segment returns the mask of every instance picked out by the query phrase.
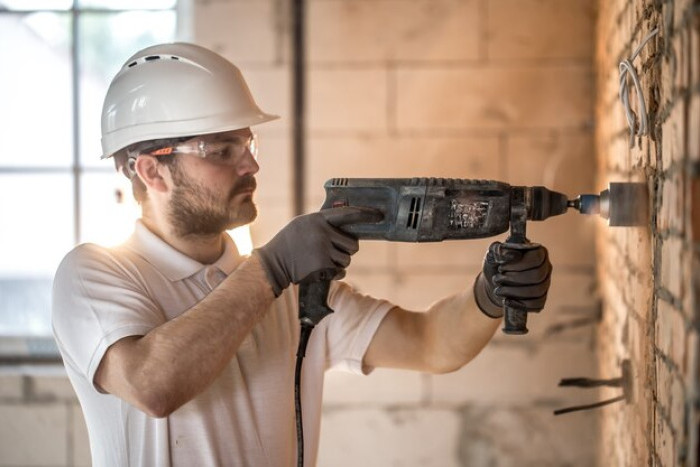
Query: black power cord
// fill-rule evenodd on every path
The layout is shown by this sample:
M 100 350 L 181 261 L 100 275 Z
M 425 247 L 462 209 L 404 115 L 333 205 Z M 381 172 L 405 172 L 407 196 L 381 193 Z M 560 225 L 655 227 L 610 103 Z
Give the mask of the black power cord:
M 304 441 L 301 396 L 301 376 L 302 364 L 309 338 L 314 327 L 313 325 L 302 321 L 300 331 L 299 345 L 296 356 L 294 389 L 295 401 L 295 412 L 297 435 L 297 467 L 303 467 L 304 463 Z

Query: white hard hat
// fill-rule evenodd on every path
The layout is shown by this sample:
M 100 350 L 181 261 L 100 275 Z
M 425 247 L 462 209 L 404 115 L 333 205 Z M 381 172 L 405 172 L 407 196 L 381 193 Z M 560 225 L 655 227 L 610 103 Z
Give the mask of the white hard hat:
M 239 69 L 223 57 L 203 47 L 186 43 L 171 43 L 152 46 L 138 52 L 128 59 L 111 83 L 104 101 L 101 121 L 103 158 L 108 158 L 120 150 L 134 143 L 157 139 L 185 137 L 240 129 L 280 118 L 264 112 L 257 106 Z

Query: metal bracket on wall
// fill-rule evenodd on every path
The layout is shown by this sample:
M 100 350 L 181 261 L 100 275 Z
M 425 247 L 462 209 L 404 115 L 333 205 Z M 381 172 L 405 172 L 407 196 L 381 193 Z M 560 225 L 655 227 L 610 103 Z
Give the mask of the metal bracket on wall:
M 593 379 L 582 377 L 562 379 L 559 384 L 560 387 L 564 386 L 586 388 L 595 388 L 603 386 L 614 387 L 620 387 L 624 390 L 622 395 L 596 403 L 560 409 L 554 411 L 554 415 L 561 415 L 567 413 L 578 411 L 590 410 L 618 402 L 623 401 L 630 403 L 632 396 L 632 387 L 631 389 L 632 375 L 631 362 L 625 359 L 622 363 L 622 374 L 619 378 L 605 379 Z

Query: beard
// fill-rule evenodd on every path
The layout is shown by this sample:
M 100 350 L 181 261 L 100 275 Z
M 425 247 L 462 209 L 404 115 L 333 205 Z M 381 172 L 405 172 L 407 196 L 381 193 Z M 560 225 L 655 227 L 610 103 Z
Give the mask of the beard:
M 256 180 L 251 174 L 238 179 L 225 198 L 211 190 L 207 185 L 195 182 L 182 173 L 175 163 L 171 171 L 173 178 L 174 186 L 171 199 L 168 208 L 168 217 L 174 232 L 178 237 L 197 236 L 211 236 L 218 235 L 227 230 L 252 222 L 257 217 L 257 209 L 252 199 L 252 194 L 248 194 L 232 206 L 233 198 L 245 191 L 256 188 Z

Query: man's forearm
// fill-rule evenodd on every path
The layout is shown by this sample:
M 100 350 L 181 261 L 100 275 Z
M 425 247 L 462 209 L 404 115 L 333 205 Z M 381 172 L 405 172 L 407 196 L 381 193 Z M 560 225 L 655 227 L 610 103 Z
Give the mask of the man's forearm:
M 220 373 L 235 353 L 241 343 L 266 312 L 274 299 L 274 295 L 263 270 L 256 258 L 252 257 L 245 262 L 202 301 L 178 317 L 159 326 L 144 336 L 123 339 L 113 345 L 106 353 L 95 377 L 95 382 L 104 390 L 122 398 L 153 416 L 166 416 L 204 390 Z
M 493 336 L 501 321 L 486 316 L 478 309 L 471 291 L 465 291 L 439 301 L 432 305 L 428 312 L 429 332 L 431 345 L 429 347 L 431 353 L 430 360 L 431 371 L 437 373 L 444 373 L 459 369 L 475 357 L 485 346 Z

